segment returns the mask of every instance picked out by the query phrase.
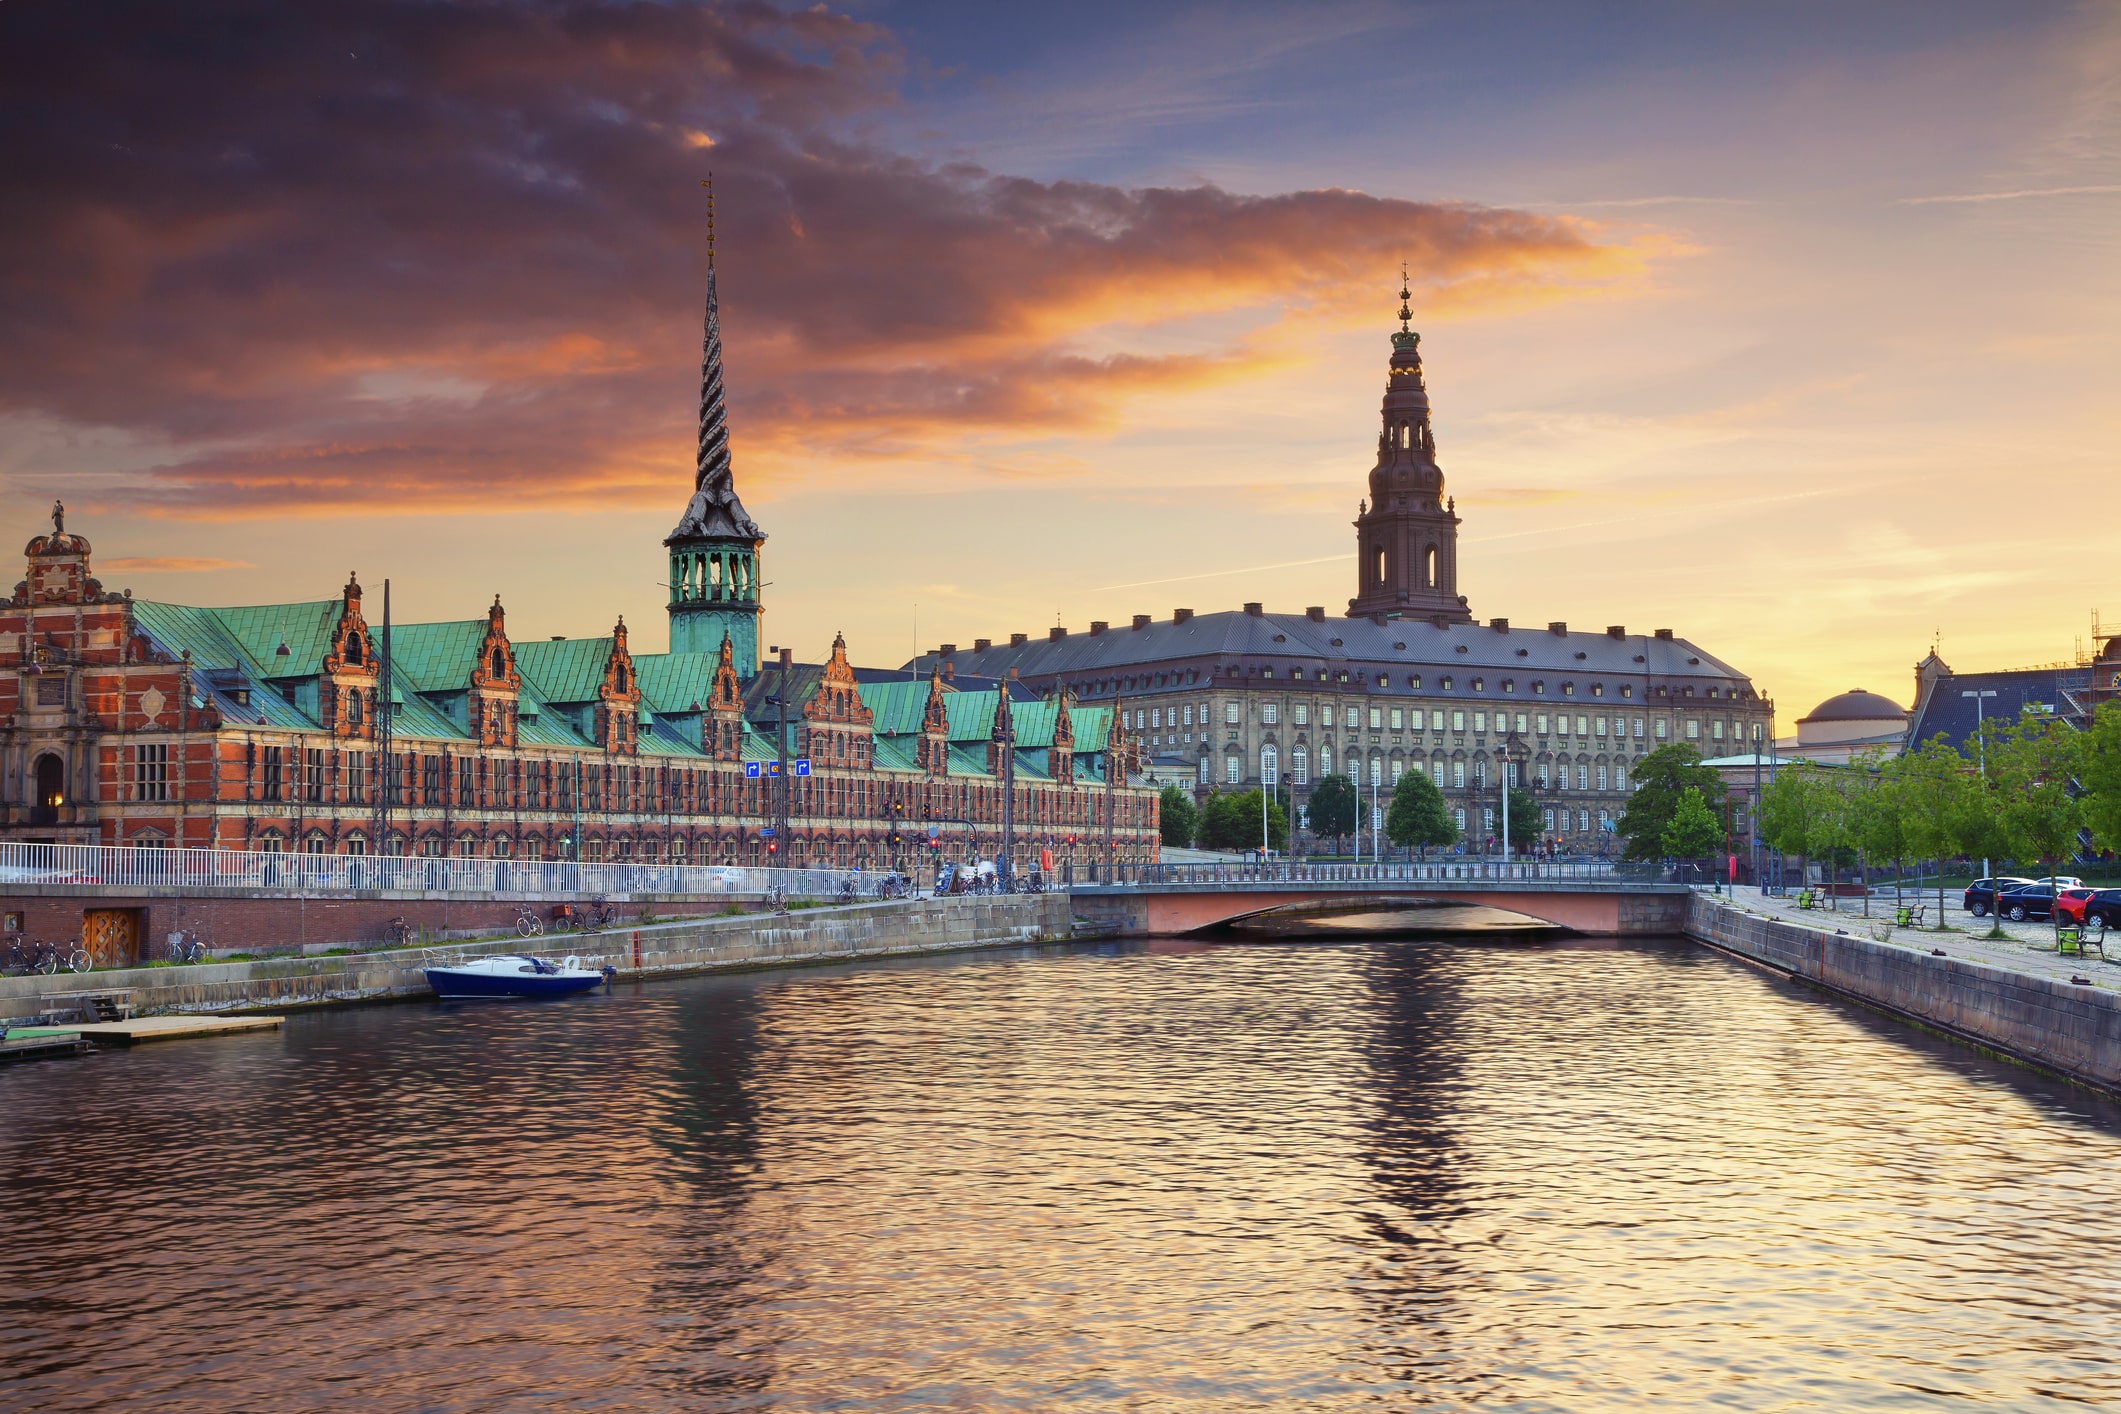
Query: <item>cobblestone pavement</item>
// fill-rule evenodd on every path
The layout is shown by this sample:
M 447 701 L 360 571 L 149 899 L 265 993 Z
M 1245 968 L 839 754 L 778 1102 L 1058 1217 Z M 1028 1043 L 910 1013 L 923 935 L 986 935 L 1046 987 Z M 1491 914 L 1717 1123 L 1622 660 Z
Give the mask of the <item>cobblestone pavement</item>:
M 1964 890 L 1947 889 L 1943 928 L 1936 927 L 1936 894 L 1933 889 L 1918 899 L 1911 893 L 1903 896 L 1908 904 L 1923 903 L 1927 927 L 1893 927 L 1894 898 L 1890 893 L 1870 898 L 1870 917 L 1864 917 L 1862 898 L 1837 898 L 1837 909 L 1798 909 L 1794 889 L 1788 897 L 1764 895 L 1756 888 L 1740 887 L 1726 898 L 1745 910 L 1808 926 L 1925 950 L 1942 948 L 1946 954 L 2022 973 L 2065 981 L 2081 975 L 2094 985 L 2121 991 L 2121 931 L 2110 933 L 2104 959 L 2098 950 L 2057 954 L 2052 924 L 2046 921 L 2018 923 L 1970 917 L 1959 903 Z M 1997 926 L 2005 936 L 1999 939 L 1986 936 Z

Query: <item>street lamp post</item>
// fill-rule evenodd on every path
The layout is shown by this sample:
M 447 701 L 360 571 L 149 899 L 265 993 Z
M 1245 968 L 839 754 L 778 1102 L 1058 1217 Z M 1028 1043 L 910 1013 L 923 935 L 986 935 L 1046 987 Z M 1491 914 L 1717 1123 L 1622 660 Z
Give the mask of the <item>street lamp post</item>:
M 1985 723 L 1984 700 L 1998 695 L 1995 689 L 1982 690 L 1961 690 L 1960 697 L 1975 701 L 1977 712 L 1977 745 L 1980 775 L 1985 789 L 1986 781 L 1985 752 Z M 1982 874 L 1985 879 L 1991 877 L 1991 860 L 1984 854 Z

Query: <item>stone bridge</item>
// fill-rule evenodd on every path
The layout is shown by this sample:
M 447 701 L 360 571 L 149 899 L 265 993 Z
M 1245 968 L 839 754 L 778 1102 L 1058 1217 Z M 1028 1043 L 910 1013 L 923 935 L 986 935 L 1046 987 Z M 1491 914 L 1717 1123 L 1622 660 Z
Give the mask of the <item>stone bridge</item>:
M 1437 904 L 1479 905 L 1503 910 L 1577 933 L 1605 936 L 1642 936 L 1683 932 L 1689 887 L 1653 867 L 1615 866 L 1575 861 L 1559 863 L 1482 861 L 1469 863 L 1382 865 L 1151 866 L 1128 878 L 1070 886 L 1077 914 L 1117 926 L 1122 934 L 1172 934 L 1193 932 L 1267 914 L 1336 913 Z

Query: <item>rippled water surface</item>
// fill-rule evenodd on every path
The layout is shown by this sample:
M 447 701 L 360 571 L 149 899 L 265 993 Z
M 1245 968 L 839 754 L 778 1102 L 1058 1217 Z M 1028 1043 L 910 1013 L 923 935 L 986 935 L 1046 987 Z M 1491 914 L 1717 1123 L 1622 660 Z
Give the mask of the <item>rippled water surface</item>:
M 167 1044 L 0 1072 L 0 1409 L 230 1410 L 1505 1410 L 2064 1409 L 2121 1401 L 2121 1116 L 2104 1104 L 1685 946 L 1398 942 L 1042 950 L 652 985 L 555 1005 L 378 1008 L 298 1017 L 278 1036 Z

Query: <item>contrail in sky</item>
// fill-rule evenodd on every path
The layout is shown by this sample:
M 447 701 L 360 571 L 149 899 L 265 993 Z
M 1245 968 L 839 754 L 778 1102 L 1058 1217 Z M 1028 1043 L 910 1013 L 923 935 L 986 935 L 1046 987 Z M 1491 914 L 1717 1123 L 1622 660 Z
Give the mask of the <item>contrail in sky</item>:
M 1925 196 L 1901 198 L 1894 204 L 1929 204 L 1982 203 L 2030 198 L 2083 194 L 2108 194 L 2121 193 L 2121 185 L 2110 184 L 2027 189 L 2003 192 Z

